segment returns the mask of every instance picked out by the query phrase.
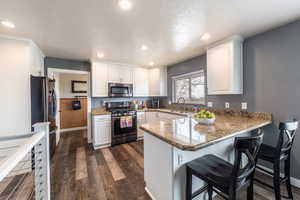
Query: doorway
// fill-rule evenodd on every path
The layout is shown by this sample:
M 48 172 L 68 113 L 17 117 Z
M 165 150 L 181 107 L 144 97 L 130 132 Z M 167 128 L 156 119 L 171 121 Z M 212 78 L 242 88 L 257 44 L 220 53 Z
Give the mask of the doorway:
M 81 130 L 86 130 L 87 139 L 90 144 L 91 140 L 91 119 L 90 115 L 91 111 L 90 88 L 90 73 L 86 71 L 70 70 L 52 68 L 48 68 L 48 77 L 55 80 L 55 88 L 57 100 L 57 110 L 56 119 L 57 133 L 56 135 L 57 145 L 60 139 L 60 135 L 66 132 Z

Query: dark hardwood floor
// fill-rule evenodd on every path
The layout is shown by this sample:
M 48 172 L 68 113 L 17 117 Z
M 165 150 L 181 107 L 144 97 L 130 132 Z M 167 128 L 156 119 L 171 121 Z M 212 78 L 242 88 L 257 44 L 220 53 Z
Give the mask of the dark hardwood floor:
M 76 199 L 93 200 L 151 200 L 144 190 L 143 169 L 143 141 L 131 143 L 94 151 L 92 147 L 87 144 L 86 133 L 82 131 L 75 132 L 63 133 L 61 140 L 54 157 L 52 161 L 51 169 L 52 175 L 51 174 L 52 190 L 51 195 L 53 200 L 72 200 Z M 267 200 L 274 199 L 274 194 L 270 189 L 260 185 L 255 185 L 255 199 L 262 200 Z M 294 188 L 294 199 L 300 199 L 300 194 L 299 189 Z M 261 178 L 271 183 L 271 178 L 263 174 L 257 174 Z M 239 200 L 246 199 L 245 191 L 240 194 Z M 282 186 L 283 193 L 285 193 L 285 187 Z M 217 197 L 214 199 L 218 200 L 222 198 Z

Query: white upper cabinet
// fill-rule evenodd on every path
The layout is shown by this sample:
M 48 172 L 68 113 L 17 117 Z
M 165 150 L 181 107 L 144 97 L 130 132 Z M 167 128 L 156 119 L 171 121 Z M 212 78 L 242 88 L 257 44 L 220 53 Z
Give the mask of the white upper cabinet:
M 161 67 L 163 68 L 155 68 L 149 69 L 149 96 L 167 96 L 167 71 L 166 67 Z
M 110 64 L 109 66 L 108 73 L 108 82 L 117 83 L 133 83 L 133 71 L 131 67 L 127 67 L 114 64 Z
M 117 83 L 127 83 L 133 84 L 133 95 L 137 97 L 138 96 L 167 96 L 167 71 L 166 67 L 158 68 L 154 68 L 150 69 L 138 67 L 124 66 L 126 65 L 107 63 L 93 62 L 91 70 L 92 74 L 92 97 L 108 97 L 108 82 Z
M 149 94 L 149 92 L 148 69 L 142 68 L 135 68 L 133 72 L 134 81 L 133 88 L 134 88 L 133 95 L 136 96 L 148 96 Z
M 207 81 L 208 95 L 215 95 L 238 94 L 243 94 L 243 61 L 242 57 L 243 49 L 243 40 L 240 36 L 236 36 L 207 50 Z
M 95 97 L 107 97 L 108 95 L 108 79 L 107 81 L 108 73 L 108 65 L 104 63 L 93 62 L 92 65 L 92 96 Z

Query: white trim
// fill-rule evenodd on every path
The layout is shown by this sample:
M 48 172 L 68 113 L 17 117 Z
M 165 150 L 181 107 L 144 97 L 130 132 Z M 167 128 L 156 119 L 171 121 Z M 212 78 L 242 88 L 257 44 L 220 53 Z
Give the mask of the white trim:
M 146 192 L 152 200 L 156 200 L 156 199 L 152 194 L 146 186 L 145 189 Z
M 300 179 L 294 178 L 295 177 L 291 177 L 291 184 L 295 187 L 300 188 Z M 272 173 L 274 171 L 272 170 L 271 169 L 261 165 L 258 165 L 258 166 L 267 171 Z M 271 176 L 265 172 L 261 170 L 257 169 L 259 171 L 265 174 Z M 284 176 L 284 174 L 282 173 L 279 175 Z
M 238 41 L 242 43 L 244 40 L 244 38 L 242 36 L 238 35 L 233 35 L 233 36 L 226 38 L 222 40 L 217 41 L 207 46 L 206 49 L 207 50 L 211 48 L 213 48 L 219 45 L 233 40 Z
M 0 164 L 0 182 L 8 175 L 27 154 L 29 152 L 30 152 L 33 147 L 44 137 L 46 133 L 44 132 L 40 132 L 31 136 L 26 140 L 24 142 L 18 149 Z
M 100 61 L 96 59 L 90 59 L 90 62 L 93 63 L 99 63 L 111 65 L 118 65 L 122 67 L 122 66 L 124 67 L 139 68 L 143 68 L 147 69 L 149 68 L 141 65 L 137 65 L 128 63 L 122 63 L 107 61 Z
M 190 99 L 191 97 L 191 78 L 197 77 L 203 75 L 204 77 L 204 79 L 206 79 L 205 70 L 203 69 L 196 71 L 179 75 L 171 77 L 172 81 L 172 103 L 174 104 L 178 104 L 178 102 L 176 102 L 176 86 L 175 84 L 177 80 L 185 79 L 189 79 L 190 81 L 189 80 L 190 89 L 189 87 Z M 201 101 L 201 99 L 196 99 L 185 100 L 187 101 L 183 104 L 182 105 L 188 104 L 197 105 L 205 105 L 206 99 L 206 88 L 204 88 L 204 95 L 203 100 L 205 101 Z M 204 87 L 206 87 L 206 80 L 204 80 Z
M 109 147 L 111 147 L 111 143 L 107 143 L 109 144 L 104 144 L 96 146 L 93 145 L 94 149 L 94 150 L 101 149 Z
M 189 76 L 196 75 L 201 73 L 205 73 L 204 69 L 203 69 L 196 71 L 183 74 L 180 75 L 172 76 L 172 79 L 176 79 L 186 77 L 184 76 Z
M 62 129 L 61 128 L 60 133 L 74 131 L 83 130 L 87 130 L 88 129 L 86 125 L 85 127 L 78 127 L 72 128 Z
M 48 68 L 48 74 L 51 73 L 56 73 L 54 72 L 59 73 L 74 74 L 87 74 L 91 73 L 87 71 L 75 70 L 64 69 L 56 68 Z
M 88 85 L 87 102 L 87 124 L 88 136 L 87 134 L 88 143 L 92 143 L 92 129 L 91 114 L 92 110 L 91 105 L 92 92 L 91 83 L 91 72 L 89 71 L 74 70 L 66 69 L 52 68 L 48 68 L 48 77 L 51 71 L 51 73 L 57 72 L 55 73 L 61 73 L 78 74 L 87 74 L 88 76 Z M 62 133 L 62 131 L 59 132 Z

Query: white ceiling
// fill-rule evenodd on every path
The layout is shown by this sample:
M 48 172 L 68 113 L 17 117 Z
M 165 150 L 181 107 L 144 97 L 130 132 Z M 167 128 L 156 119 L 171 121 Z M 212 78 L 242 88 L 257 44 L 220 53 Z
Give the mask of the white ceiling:
M 134 3 L 131 11 L 123 11 L 118 7 L 117 0 L 0 0 L 0 19 L 7 19 L 15 23 L 16 28 L 10 30 L 0 26 L 0 34 L 29 38 L 35 41 L 45 54 L 47 56 L 84 60 L 96 58 L 97 52 L 103 52 L 105 56 L 103 60 L 115 62 L 135 64 L 146 66 L 150 61 L 154 61 L 156 65 L 168 65 L 201 54 L 206 45 L 213 42 L 235 34 L 240 34 L 246 37 L 292 21 L 300 17 L 300 0 L 294 0 L 130 0 Z M 211 34 L 211 39 L 205 42 L 201 40 L 201 35 L 207 32 Z M 149 51 L 144 51 L 139 50 L 142 44 L 148 45 Z

